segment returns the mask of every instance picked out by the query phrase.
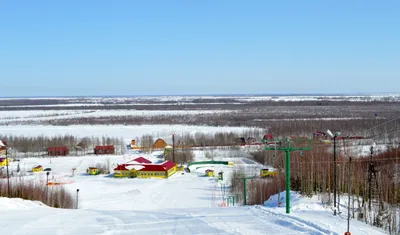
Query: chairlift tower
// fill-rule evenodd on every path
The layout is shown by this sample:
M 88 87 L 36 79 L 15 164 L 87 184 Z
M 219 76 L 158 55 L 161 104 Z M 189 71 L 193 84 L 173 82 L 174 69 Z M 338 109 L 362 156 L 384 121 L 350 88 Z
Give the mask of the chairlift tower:
M 312 139 L 306 138 L 286 138 L 282 139 L 274 139 L 273 141 L 276 143 L 280 142 L 287 145 L 286 147 L 282 146 L 277 147 L 275 143 L 273 148 L 269 147 L 265 147 L 265 150 L 274 151 L 278 150 L 283 151 L 285 151 L 286 155 L 286 208 L 286 213 L 289 214 L 290 212 L 290 155 L 292 151 L 301 151 L 310 150 L 311 148 L 312 143 Z M 297 142 L 302 141 L 304 142 L 308 145 L 304 147 L 296 147 L 291 145 L 291 142 Z

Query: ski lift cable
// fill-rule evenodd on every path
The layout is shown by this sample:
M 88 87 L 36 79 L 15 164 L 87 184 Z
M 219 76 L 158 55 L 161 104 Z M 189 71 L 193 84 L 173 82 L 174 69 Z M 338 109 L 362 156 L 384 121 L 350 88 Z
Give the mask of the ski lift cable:
M 389 132 L 387 132 L 378 134 L 367 137 L 369 139 L 370 139 L 380 136 L 389 134 L 394 133 L 400 131 L 400 128 Z
M 370 131 L 377 128 L 392 122 L 397 120 L 400 119 L 400 116 L 397 117 L 385 122 L 372 127 L 366 130 L 365 131 L 365 135 Z

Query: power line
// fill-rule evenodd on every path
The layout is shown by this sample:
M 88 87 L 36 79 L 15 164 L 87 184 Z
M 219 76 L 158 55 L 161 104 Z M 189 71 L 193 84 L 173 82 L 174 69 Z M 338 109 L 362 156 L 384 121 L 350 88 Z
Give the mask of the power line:
M 394 121 L 398 119 L 400 119 L 400 116 L 397 117 L 383 123 L 377 125 L 373 127 L 366 130 L 364 131 L 367 132 L 371 130 L 386 124 Z
M 383 158 L 373 160 L 375 161 L 375 163 L 390 161 L 400 160 L 400 155 L 399 157 Z M 323 160 L 325 161 L 300 161 L 301 164 L 305 163 L 309 163 L 320 164 L 327 163 L 332 164 L 332 161 L 328 160 Z M 368 162 L 371 160 L 368 158 L 365 159 L 361 158 L 360 159 L 352 160 L 356 163 L 361 162 Z M 343 162 L 339 160 L 339 163 Z M 400 151 L 399 152 L 400 154 Z
M 364 131 L 365 135 L 365 136 L 370 133 L 367 132 L 370 132 L 375 129 L 379 127 L 386 126 L 388 124 L 400 119 L 400 116 L 397 117 L 383 123 L 379 124 Z M 380 136 L 386 134 L 390 134 L 387 131 L 384 133 L 372 135 L 373 136 L 369 137 L 367 138 L 372 138 L 376 136 Z M 396 130 L 390 132 L 395 132 L 399 130 L 400 129 L 396 129 Z M 396 126 L 397 128 L 397 124 L 396 122 Z
M 378 136 L 390 134 L 395 132 L 400 131 L 400 128 L 389 132 L 378 134 L 368 137 L 368 139 L 371 139 Z

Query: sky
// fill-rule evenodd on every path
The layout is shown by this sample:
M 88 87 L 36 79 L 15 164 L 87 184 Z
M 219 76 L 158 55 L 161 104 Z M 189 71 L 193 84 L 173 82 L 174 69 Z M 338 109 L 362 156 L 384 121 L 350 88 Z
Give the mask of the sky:
M 1 97 L 35 96 L 150 95 L 246 94 L 264 94 L 363 93 L 400 92 L 400 1 L 345 0 L 329 1 L 266 1 L 204 0 L 198 1 L 178 0 L 124 0 L 114 1 L 92 0 L 55 0 L 42 1 L 0 0 L 0 61 Z

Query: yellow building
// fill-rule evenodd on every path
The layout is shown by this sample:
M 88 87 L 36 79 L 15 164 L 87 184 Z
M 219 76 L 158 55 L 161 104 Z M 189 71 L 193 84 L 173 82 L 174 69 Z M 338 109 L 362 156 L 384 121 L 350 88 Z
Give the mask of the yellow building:
M 43 167 L 40 165 L 37 166 L 32 168 L 32 172 L 39 172 L 43 171 Z
M 127 177 L 148 178 L 167 178 L 174 174 L 177 171 L 178 165 L 170 161 L 167 161 L 161 164 L 144 163 L 130 164 L 123 164 L 114 169 L 114 177 Z
M 269 169 L 261 169 L 260 172 L 261 177 L 275 177 L 277 174 L 278 173 L 274 171 L 270 171 Z
M 174 174 L 177 170 L 178 166 L 176 164 L 171 161 L 165 161 L 164 163 L 160 164 L 143 164 L 141 165 L 143 168 L 139 170 L 136 170 L 136 176 L 139 178 L 167 178 Z
M 10 159 L 8 158 L 0 158 L 0 166 L 9 166 L 10 162 Z
M 205 171 L 205 175 L 209 177 L 214 177 L 215 175 L 214 170 L 208 169 Z
M 91 175 L 98 175 L 99 173 L 99 169 L 95 167 L 89 167 L 87 170 L 88 174 Z
M 160 139 L 157 139 L 153 145 L 153 149 L 164 149 L 167 145 L 167 144 L 163 139 L 159 138 Z
M 123 165 L 118 165 L 117 168 L 114 169 L 114 177 L 120 178 L 123 177 L 130 177 L 132 176 L 131 171 L 126 168 L 125 165 L 126 164 L 121 164 Z
M 184 166 L 179 166 L 178 168 L 177 166 L 177 171 L 184 171 L 184 169 L 185 171 Z

